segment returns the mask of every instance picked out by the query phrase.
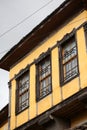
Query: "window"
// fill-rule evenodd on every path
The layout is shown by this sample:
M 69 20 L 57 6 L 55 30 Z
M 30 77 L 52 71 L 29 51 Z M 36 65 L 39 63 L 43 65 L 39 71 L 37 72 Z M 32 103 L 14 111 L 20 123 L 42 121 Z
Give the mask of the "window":
M 16 108 L 17 112 L 18 113 L 22 111 L 29 106 L 29 75 L 28 71 L 25 73 L 17 79 L 17 84 L 16 97 L 16 104 L 17 102 L 16 106 L 17 104 Z
M 51 65 L 50 56 L 51 55 L 47 56 L 43 59 L 37 64 L 37 99 L 39 100 L 43 98 L 49 94 L 50 92 L 51 94 Z
M 69 81 L 76 76 L 77 76 L 78 72 L 78 68 L 77 53 L 77 48 L 75 38 L 74 36 L 70 38 L 66 41 L 60 45 L 60 81 L 61 85 L 62 85 L 67 82 Z

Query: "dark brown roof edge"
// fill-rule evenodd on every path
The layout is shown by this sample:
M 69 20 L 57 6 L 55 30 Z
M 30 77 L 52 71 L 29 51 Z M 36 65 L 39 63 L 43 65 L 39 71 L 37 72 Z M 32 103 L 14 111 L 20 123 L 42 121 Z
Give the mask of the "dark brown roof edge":
M 47 20 L 48 22 L 48 18 L 49 19 L 55 14 L 59 11 L 67 4 L 68 4 L 68 2 L 74 1 L 72 0 L 65 0 L 62 4 L 49 15 L 39 24 L 29 33 L 24 37 L 15 45 L 0 59 L 0 63 L 13 51 L 19 46 L 20 46 L 21 43 L 34 32 L 39 29 L 39 27 L 43 25 Z
M 28 34 L 21 40 L 20 41 L 19 43 L 14 46 L 1 58 L 0 63 L 0 68 L 4 69 L 8 71 L 9 71 L 12 66 L 23 57 L 32 50 L 38 45 L 48 36 L 56 29 L 58 28 L 66 22 L 69 17 L 70 19 L 72 15 L 72 17 L 76 14 L 80 12 L 85 9 L 86 4 L 87 6 L 87 1 L 85 0 L 77 0 L 75 3 L 75 0 L 67 0 L 65 1 L 52 13 L 48 16 L 38 25 Z M 79 9 L 78 7 L 79 4 Z M 55 23 L 54 21 L 55 19 Z M 21 56 L 20 54 L 21 52 Z
M 0 110 L 0 126 L 6 121 L 8 120 L 8 103 L 5 107 Z
M 0 111 L 0 115 L 8 106 L 8 103 L 7 105 L 3 107 Z

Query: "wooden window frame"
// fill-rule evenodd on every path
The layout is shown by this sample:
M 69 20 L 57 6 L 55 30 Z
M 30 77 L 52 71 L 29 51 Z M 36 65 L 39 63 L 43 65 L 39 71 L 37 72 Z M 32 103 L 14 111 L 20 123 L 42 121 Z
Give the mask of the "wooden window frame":
M 16 79 L 16 105 L 15 105 L 16 115 L 22 112 L 25 110 L 29 107 L 29 86 L 30 86 L 30 78 L 29 78 L 30 76 L 29 76 L 29 68 L 27 67 L 25 69 L 23 69 L 15 76 L 15 79 Z M 24 86 L 21 86 L 21 88 L 19 89 L 19 85 L 18 86 L 20 79 L 22 78 L 23 81 L 23 77 L 28 77 L 28 80 L 24 82 L 24 84 L 21 84 L 24 85 Z M 24 108 L 22 108 L 23 103 L 27 103 L 27 105 Z M 25 96 L 26 99 L 24 99 L 24 101 L 22 100 L 24 98 L 24 94 L 28 94 Z M 27 85 L 28 82 L 28 87 L 27 88 L 24 88 L 26 84 Z M 19 103 L 19 99 L 21 99 L 21 103 Z M 20 104 L 21 109 L 19 108 L 19 104 Z M 21 90 L 21 93 L 18 91 Z M 25 89 L 23 90 L 23 89 Z M 23 97 L 23 98 L 22 98 Z
M 52 93 L 52 72 L 51 68 L 52 70 L 51 63 L 51 55 L 49 49 L 46 53 L 42 53 L 36 61 L 36 100 L 37 102 L 44 98 L 50 94 Z M 40 63 L 41 63 L 48 58 L 50 62 L 50 74 L 43 78 L 42 80 L 44 80 L 49 77 L 50 77 L 50 91 L 45 95 L 41 97 L 40 94 L 40 82 L 39 78 L 40 80 L 39 71 L 39 67 Z M 46 69 L 46 68 L 45 67 L 45 69 Z M 46 87 L 47 87 L 47 86 L 46 85 Z M 45 88 L 45 87 L 44 86 L 44 88 Z M 43 91 L 42 92 L 43 94 Z
M 74 79 L 75 78 L 79 75 L 79 71 L 78 58 L 78 51 L 76 37 L 75 32 L 76 34 L 76 30 L 74 30 L 70 33 L 65 35 L 63 39 L 58 43 L 59 51 L 59 63 L 60 77 L 60 86 L 62 86 L 67 83 Z M 76 53 L 77 51 L 76 55 L 69 60 L 68 61 L 67 63 L 71 62 L 70 63 L 72 62 L 70 61 L 74 61 L 72 60 L 76 58 L 77 62 L 76 61 L 77 65 L 77 67 L 76 65 L 77 69 L 76 72 L 77 70 L 77 74 L 73 75 L 68 79 L 65 81 L 64 78 L 64 68 L 63 59 L 62 50 L 63 52 L 63 47 L 64 45 L 69 43 L 70 41 L 71 40 L 72 40 L 73 38 L 76 44 Z
M 87 21 L 84 26 L 85 40 L 86 50 L 87 52 Z

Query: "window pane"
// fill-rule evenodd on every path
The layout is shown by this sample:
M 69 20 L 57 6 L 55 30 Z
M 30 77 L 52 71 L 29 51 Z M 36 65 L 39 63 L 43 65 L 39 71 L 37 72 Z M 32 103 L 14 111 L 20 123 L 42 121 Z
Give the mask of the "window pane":
M 49 75 L 51 73 L 50 70 L 50 66 L 49 64 L 46 68 L 46 75 Z
M 65 80 L 69 80 L 71 78 L 76 75 L 78 70 L 77 69 L 77 58 L 76 58 L 72 60 L 68 62 L 68 63 L 64 65 L 64 78 Z
M 63 63 L 67 62 L 69 60 L 74 56 L 77 54 L 76 46 L 76 42 L 73 41 L 71 44 L 71 42 L 63 46 L 63 54 L 62 52 L 63 58 Z
M 21 98 L 23 103 L 28 97 L 28 92 L 27 92 L 23 94 L 22 94 Z
M 49 77 L 46 79 L 47 87 L 47 93 L 51 92 L 51 77 Z
M 28 100 L 26 100 L 26 101 L 22 103 L 21 108 L 23 111 L 28 105 Z
M 72 59 L 72 74 L 75 75 L 77 74 L 77 60 L 76 57 L 73 61 Z

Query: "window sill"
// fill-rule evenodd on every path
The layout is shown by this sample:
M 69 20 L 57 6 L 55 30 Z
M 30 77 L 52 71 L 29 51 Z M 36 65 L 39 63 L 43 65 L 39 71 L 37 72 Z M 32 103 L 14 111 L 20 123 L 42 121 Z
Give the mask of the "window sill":
M 23 112 L 24 111 L 30 107 L 28 105 L 26 108 L 22 110 L 15 113 L 16 116 Z
M 52 89 L 48 94 L 38 99 L 37 102 L 39 102 L 41 100 L 45 98 L 52 93 Z
M 66 84 L 68 83 L 74 79 L 79 76 L 79 72 L 78 74 L 74 76 L 70 79 L 64 82 L 60 83 L 61 88 L 62 87 Z

